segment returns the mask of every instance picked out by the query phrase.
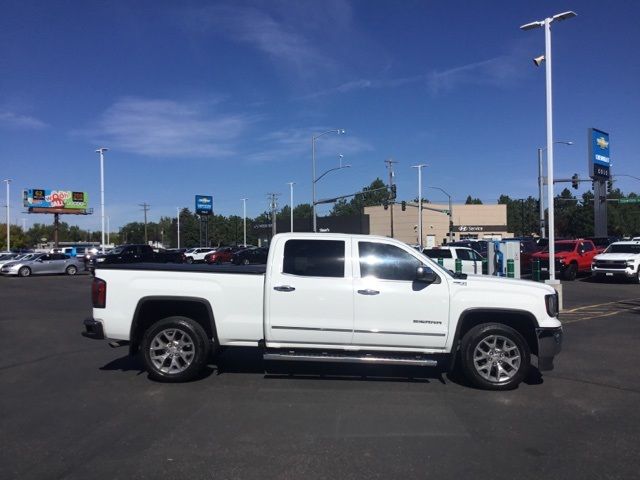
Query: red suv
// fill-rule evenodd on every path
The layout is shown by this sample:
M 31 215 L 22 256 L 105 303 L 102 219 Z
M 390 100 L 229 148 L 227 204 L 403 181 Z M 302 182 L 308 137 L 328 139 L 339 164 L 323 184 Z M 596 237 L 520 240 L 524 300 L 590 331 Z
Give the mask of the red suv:
M 565 280 L 575 280 L 577 273 L 590 273 L 593 258 L 598 252 L 591 240 L 577 239 L 579 240 L 563 240 L 555 242 L 555 261 L 556 269 Z M 532 254 L 532 261 L 539 260 L 540 262 L 541 271 L 546 273 L 549 269 L 549 252 L 546 248 L 545 250 Z
M 231 262 L 233 253 L 237 250 L 237 247 L 221 247 L 210 253 L 205 256 L 205 262 L 208 264 L 221 264 L 227 262 Z

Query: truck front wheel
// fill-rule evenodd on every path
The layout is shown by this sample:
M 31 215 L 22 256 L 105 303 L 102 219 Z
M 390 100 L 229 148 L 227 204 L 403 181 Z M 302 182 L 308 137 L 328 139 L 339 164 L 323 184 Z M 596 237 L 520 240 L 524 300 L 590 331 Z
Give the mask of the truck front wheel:
M 163 382 L 184 382 L 192 379 L 200 373 L 206 364 L 210 353 L 210 341 L 201 325 L 195 321 L 186 317 L 175 316 L 163 319 L 157 322 L 145 331 L 142 341 L 142 347 L 144 363 L 150 377 Z
M 486 323 L 475 326 L 464 335 L 461 346 L 461 360 L 463 373 L 470 382 L 481 389 L 492 390 L 507 390 L 515 388 L 525 377 L 530 365 L 530 350 L 527 343 L 520 333 L 507 325 L 496 323 Z

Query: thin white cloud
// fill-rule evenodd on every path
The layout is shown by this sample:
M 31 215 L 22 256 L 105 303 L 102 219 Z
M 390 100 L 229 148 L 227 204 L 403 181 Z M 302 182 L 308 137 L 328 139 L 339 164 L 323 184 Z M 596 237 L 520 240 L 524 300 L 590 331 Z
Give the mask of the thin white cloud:
M 203 102 L 178 102 L 173 100 L 151 99 L 128 97 L 119 100 L 111 106 L 101 115 L 96 127 L 88 131 L 76 132 L 91 138 L 95 143 L 103 143 L 116 149 L 142 155 L 158 157 L 216 157 L 233 155 L 236 151 L 235 144 L 238 139 L 256 118 L 243 115 L 210 112 L 211 103 Z
M 330 95 L 347 93 L 358 90 L 373 89 L 395 88 L 413 83 L 424 82 L 429 76 L 422 74 L 413 76 L 401 78 L 379 79 L 361 79 L 349 81 L 332 88 L 320 91 L 301 97 L 303 99 L 311 99 Z
M 459 66 L 445 70 L 431 72 L 428 76 L 427 80 L 430 91 L 434 94 L 438 94 L 442 92 L 446 92 L 462 85 L 480 85 L 503 86 L 511 84 L 519 75 L 519 71 L 516 66 L 514 56 L 504 55 L 482 61 Z
M 333 63 L 330 57 L 323 54 L 303 32 L 301 28 L 292 22 L 280 21 L 275 16 L 256 8 L 232 5 L 217 5 L 195 11 L 191 22 L 204 31 L 211 31 L 225 35 L 233 40 L 251 45 L 266 54 L 273 59 L 293 67 L 301 74 L 310 74 L 309 66 L 326 66 Z
M 266 134 L 255 140 L 261 146 L 260 151 L 248 154 L 243 158 L 248 161 L 257 163 L 279 161 L 311 157 L 311 139 L 313 134 L 329 130 L 326 126 L 306 128 L 288 129 L 276 131 Z M 347 131 L 347 135 L 328 135 L 322 138 L 324 152 L 335 152 L 336 158 L 338 154 L 343 154 L 347 159 L 351 156 L 374 150 L 370 144 L 357 137 L 350 135 Z
M 8 111 L 0 111 L 0 126 L 8 128 L 37 130 L 47 128 L 48 124 L 34 117 L 18 114 Z

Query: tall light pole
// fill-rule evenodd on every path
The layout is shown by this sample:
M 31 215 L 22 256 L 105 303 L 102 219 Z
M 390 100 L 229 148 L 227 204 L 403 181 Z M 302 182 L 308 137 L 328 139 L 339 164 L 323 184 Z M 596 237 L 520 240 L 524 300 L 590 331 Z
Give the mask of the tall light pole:
M 107 240 L 107 244 L 110 245 L 110 216 L 108 216 L 106 217 L 107 227 L 106 232 Z
M 5 179 L 4 181 L 6 184 L 6 251 L 9 252 L 10 250 L 10 187 L 11 179 Z
M 247 198 L 242 198 L 243 206 L 243 246 L 245 246 L 246 248 L 247 242 L 247 234 L 246 225 L 247 227 L 246 218 L 246 204 Z
M 452 217 L 453 212 L 452 211 L 452 200 L 451 195 L 449 195 L 446 191 L 439 187 L 433 186 L 429 186 L 426 188 L 436 189 L 440 191 L 445 194 L 448 198 L 449 211 L 449 215 L 448 242 L 452 242 L 453 241 L 452 234 L 453 236 L 452 228 L 453 224 Z
M 327 134 L 331 133 L 335 133 L 339 135 L 345 134 L 345 129 L 333 129 L 321 133 L 317 135 L 312 135 L 312 201 L 313 223 L 313 232 L 317 231 L 316 199 L 316 182 L 320 179 L 316 177 L 316 171 L 315 148 L 315 141 L 320 137 Z M 320 178 L 326 174 L 329 172 L 325 172 Z M 341 166 L 338 168 L 345 168 Z
M 287 183 L 290 187 L 290 231 L 292 232 L 294 231 L 293 222 L 293 185 L 295 185 L 295 182 L 289 182 Z
M 180 249 L 180 207 L 177 207 L 177 248 Z
M 545 224 L 544 209 L 543 192 L 544 178 L 542 173 L 543 171 L 543 151 L 546 150 L 546 147 L 542 147 L 537 149 L 538 153 L 538 178 L 539 200 L 539 212 L 540 234 L 542 238 L 545 238 Z M 556 141 L 555 144 L 573 145 L 573 141 Z
M 544 59 L 546 62 L 546 103 L 547 149 L 547 195 L 549 214 L 549 223 L 548 227 L 549 241 L 549 283 L 556 284 L 555 269 L 555 231 L 554 222 L 555 218 L 554 211 L 553 154 L 553 126 L 552 103 L 552 69 L 551 46 L 551 23 L 554 21 L 561 21 L 577 16 L 573 11 L 568 11 L 544 19 L 544 20 L 532 22 L 519 27 L 524 31 L 536 28 L 544 27 L 545 31 L 545 52 Z M 536 58 L 533 62 L 538 66 L 543 59 Z
M 105 239 L 105 217 L 104 194 L 104 152 L 108 151 L 108 149 L 104 147 L 99 147 L 101 148 L 96 149 L 96 153 L 99 153 L 100 163 L 100 184 L 101 206 L 101 252 L 105 254 L 105 247 L 104 249 Z
M 419 242 L 420 250 L 422 253 L 423 245 L 423 236 L 422 203 L 422 168 L 428 166 L 427 164 L 421 164 L 410 167 L 418 169 L 418 220 Z

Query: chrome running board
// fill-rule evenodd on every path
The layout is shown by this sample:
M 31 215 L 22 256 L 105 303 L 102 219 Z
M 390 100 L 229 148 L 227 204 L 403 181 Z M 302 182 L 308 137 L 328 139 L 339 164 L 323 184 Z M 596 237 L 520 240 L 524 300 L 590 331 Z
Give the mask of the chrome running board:
M 328 354 L 293 352 L 268 352 L 263 355 L 263 360 L 286 361 L 300 361 L 321 362 L 344 363 L 372 364 L 391 365 L 406 365 L 436 367 L 438 363 L 436 360 L 423 358 L 415 358 L 398 356 L 350 355 Z

